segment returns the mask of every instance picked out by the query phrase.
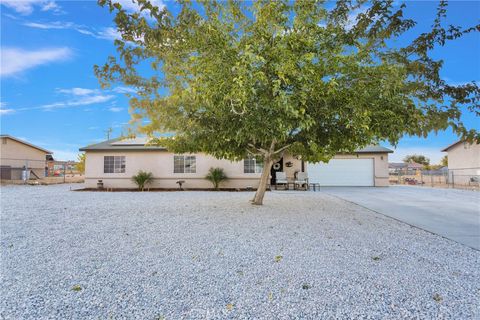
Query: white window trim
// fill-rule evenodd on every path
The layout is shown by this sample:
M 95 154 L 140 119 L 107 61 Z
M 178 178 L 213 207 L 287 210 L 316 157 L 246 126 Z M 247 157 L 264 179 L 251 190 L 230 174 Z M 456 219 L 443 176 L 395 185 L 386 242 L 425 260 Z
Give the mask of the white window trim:
M 126 156 L 121 155 L 117 155 L 113 156 L 107 155 L 109 156 L 104 156 L 103 161 L 104 161 L 103 166 L 104 164 L 103 173 L 106 174 L 125 174 L 126 172 Z M 124 158 L 125 162 L 124 172 L 115 172 L 115 158 Z M 105 172 L 105 158 L 108 157 L 113 157 L 113 172 Z M 120 162 L 122 161 L 121 159 Z M 121 166 L 120 167 L 121 169 Z
M 254 156 L 253 158 L 249 158 L 243 159 L 243 173 L 246 174 L 258 174 L 262 173 L 263 169 L 263 165 L 262 164 L 261 170 L 257 171 L 258 167 L 257 164 L 257 160 Z M 253 164 L 254 170 L 254 172 L 245 172 L 245 161 L 248 160 L 253 160 L 254 162 L 254 166 Z
M 173 166 L 174 164 L 173 173 L 176 174 L 196 174 L 197 172 L 197 171 L 196 155 L 190 155 L 174 154 L 173 159 Z M 175 172 L 175 157 L 182 157 L 183 159 L 183 171 L 181 172 Z M 187 156 L 193 158 L 195 166 L 195 168 L 194 172 L 191 172 L 191 168 L 189 172 L 186 172 L 187 165 L 185 164 Z

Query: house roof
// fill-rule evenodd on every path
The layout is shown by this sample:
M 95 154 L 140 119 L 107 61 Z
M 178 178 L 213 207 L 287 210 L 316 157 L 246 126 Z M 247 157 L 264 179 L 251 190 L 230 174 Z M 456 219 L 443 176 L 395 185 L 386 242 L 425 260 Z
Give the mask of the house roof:
M 48 154 L 52 154 L 54 153 L 50 151 L 25 141 L 7 134 L 2 134 L 1 136 L 0 134 L 0 138 L 8 138 L 23 144 L 28 146 L 39 150 L 44 152 Z
M 407 163 L 403 163 L 404 162 L 400 163 L 389 163 L 389 168 L 396 169 L 401 169 L 407 167 Z
M 164 147 L 155 145 L 147 145 L 149 138 L 147 137 L 140 137 L 136 138 L 132 138 L 128 139 L 122 138 L 117 138 L 86 146 L 79 149 L 81 151 L 118 151 L 141 150 L 152 150 L 163 151 L 168 150 Z M 392 153 L 392 150 L 378 145 L 372 145 L 355 151 L 355 153 Z
M 119 151 L 152 150 L 158 150 L 163 151 L 167 148 L 155 145 L 145 145 L 149 142 L 147 137 L 140 137 L 138 138 L 129 139 L 121 138 L 117 138 L 104 141 L 99 143 L 86 146 L 79 149 L 81 151 Z
M 467 142 L 463 140 L 459 140 L 451 144 L 445 148 L 440 151 L 444 152 L 448 152 L 448 150 L 460 143 L 464 143 Z
M 364 148 L 356 150 L 355 153 L 393 153 L 393 150 L 387 148 L 379 145 L 371 145 Z
M 455 146 L 461 142 L 463 141 L 461 140 L 459 140 L 451 144 L 445 148 L 440 151 L 442 152 L 446 152 L 451 148 Z
M 415 162 L 411 162 L 407 164 L 407 167 L 413 169 L 422 169 L 424 166 L 425 165 L 421 164 Z
M 417 163 L 413 162 L 407 163 L 403 163 L 389 163 L 389 168 L 392 169 L 405 169 L 403 168 L 412 169 L 421 169 L 425 166 L 424 165 Z

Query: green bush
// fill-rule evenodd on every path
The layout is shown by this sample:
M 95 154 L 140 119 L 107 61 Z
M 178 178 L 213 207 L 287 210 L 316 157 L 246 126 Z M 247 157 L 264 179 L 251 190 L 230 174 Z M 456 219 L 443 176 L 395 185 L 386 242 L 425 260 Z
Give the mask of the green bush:
M 150 172 L 148 172 L 140 170 L 137 174 L 132 177 L 132 181 L 137 185 L 139 190 L 142 191 L 144 190 L 145 186 L 151 182 L 152 182 L 153 178 L 153 174 Z
M 210 168 L 209 172 L 206 177 L 206 179 L 210 181 L 213 185 L 215 190 L 218 190 L 219 186 L 222 181 L 228 180 L 228 178 L 224 172 L 225 171 L 221 168 Z

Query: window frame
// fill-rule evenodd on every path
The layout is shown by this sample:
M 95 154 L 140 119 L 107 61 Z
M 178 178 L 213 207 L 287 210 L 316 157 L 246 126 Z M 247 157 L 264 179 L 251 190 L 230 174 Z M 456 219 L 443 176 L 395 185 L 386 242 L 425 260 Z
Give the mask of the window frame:
M 263 163 L 262 161 L 256 161 L 258 160 L 254 157 L 249 157 L 251 158 L 247 158 L 243 159 L 244 164 L 243 169 L 243 173 L 246 174 L 258 174 L 262 173 L 264 168 Z M 246 163 L 250 162 L 253 161 L 253 165 L 250 163 L 248 164 Z M 252 167 L 253 169 L 253 171 L 251 171 Z M 250 170 L 247 170 L 247 168 L 250 169 Z
M 196 155 L 174 155 L 173 159 L 174 161 L 174 166 L 173 173 L 176 174 L 195 174 L 196 172 Z
M 111 174 L 126 173 L 126 156 L 109 156 L 105 155 L 104 158 L 104 166 L 103 173 L 106 174 Z

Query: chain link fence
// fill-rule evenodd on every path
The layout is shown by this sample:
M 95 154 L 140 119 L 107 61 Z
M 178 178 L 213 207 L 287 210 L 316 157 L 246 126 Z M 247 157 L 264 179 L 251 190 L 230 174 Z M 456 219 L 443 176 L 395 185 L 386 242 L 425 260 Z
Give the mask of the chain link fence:
M 77 171 L 75 162 L 71 161 L 39 160 L 25 159 L 1 158 L 0 169 L 0 179 L 3 184 L 38 184 L 53 184 L 60 183 L 83 182 L 83 175 Z
M 396 172 L 390 172 L 390 184 L 395 185 L 413 185 L 430 187 L 443 188 L 468 189 L 469 190 L 480 190 L 480 168 L 470 168 L 466 169 L 434 170 L 424 170 L 404 171 L 400 170 Z

